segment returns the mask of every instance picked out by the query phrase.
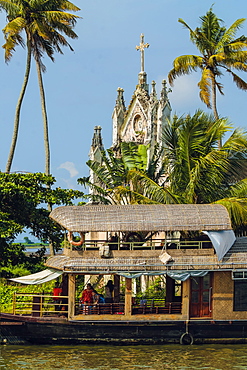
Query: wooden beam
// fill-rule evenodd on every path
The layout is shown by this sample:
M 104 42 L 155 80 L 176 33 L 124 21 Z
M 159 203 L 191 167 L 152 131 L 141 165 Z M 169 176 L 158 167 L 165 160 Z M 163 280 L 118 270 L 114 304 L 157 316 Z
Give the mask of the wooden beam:
M 131 316 L 132 312 L 132 279 L 128 278 L 126 278 L 125 281 L 126 285 L 125 286 L 125 316 Z
M 72 319 L 74 318 L 75 300 L 75 275 L 69 274 L 68 277 L 68 319 Z

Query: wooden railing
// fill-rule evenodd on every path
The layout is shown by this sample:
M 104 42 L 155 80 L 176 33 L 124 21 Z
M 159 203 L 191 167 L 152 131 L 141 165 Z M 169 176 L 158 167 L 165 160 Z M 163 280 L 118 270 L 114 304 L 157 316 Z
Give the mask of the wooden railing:
M 76 313 L 79 314 L 92 315 L 90 314 L 103 315 L 108 315 L 119 314 L 123 315 L 124 313 L 124 307 L 125 307 L 124 303 L 102 303 L 98 304 L 86 305 L 78 304 L 77 306 Z
M 104 240 L 86 240 L 82 246 L 76 247 L 70 247 L 74 250 L 98 250 L 104 246 L 109 247 L 109 250 L 145 250 L 178 249 L 200 249 L 211 248 L 212 244 L 210 240 L 172 240 L 166 241 L 162 239 L 154 239 L 156 240 L 151 240 L 144 242 L 125 242 L 121 241 L 115 242 L 107 242 Z
M 13 314 L 18 315 L 24 315 L 36 317 L 40 317 L 49 315 L 53 316 L 56 315 L 67 315 L 68 311 L 68 296 L 59 296 L 59 301 L 54 301 L 52 295 L 46 294 L 17 293 L 15 292 L 13 296 Z
M 142 300 L 138 303 L 134 303 L 132 306 L 132 315 L 141 314 L 181 314 L 182 307 L 182 303 L 178 302 L 167 302 L 166 304 L 164 299 L 160 300 L 156 299 L 150 299 L 146 300 Z M 88 305 L 84 305 L 76 304 L 76 313 L 77 315 L 81 314 L 86 315 L 124 315 L 125 307 L 125 303 L 101 303 L 103 304 Z
M 169 302 L 162 305 L 164 306 L 154 305 L 153 306 L 142 304 L 144 305 L 133 305 L 132 309 L 132 313 L 133 315 L 138 314 L 148 314 L 146 315 L 153 314 L 181 314 L 182 310 L 182 303 L 178 302 Z

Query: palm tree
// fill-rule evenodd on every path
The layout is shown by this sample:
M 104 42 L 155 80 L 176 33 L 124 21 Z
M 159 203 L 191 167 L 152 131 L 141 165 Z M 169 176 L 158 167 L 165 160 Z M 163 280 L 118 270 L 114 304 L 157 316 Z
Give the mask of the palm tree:
M 167 160 L 165 170 L 166 176 L 163 183 L 159 184 L 151 179 L 144 173 L 136 171 L 130 171 L 129 176 L 133 180 L 137 182 L 151 201 L 159 203 L 216 203 L 223 204 L 228 210 L 232 220 L 232 224 L 234 228 L 247 224 L 247 173 L 246 169 L 247 157 L 247 133 L 239 129 L 232 130 L 232 125 L 229 124 L 226 119 L 219 119 L 215 121 L 213 117 L 201 111 L 197 111 L 193 116 L 180 117 L 174 116 L 172 120 L 167 120 L 164 131 L 164 155 Z M 231 134 L 222 147 L 218 148 L 217 143 L 227 134 L 228 136 L 231 131 Z
M 150 159 L 148 158 L 149 146 L 145 145 L 139 145 L 133 142 L 128 143 L 122 142 L 117 156 L 111 148 L 106 151 L 102 151 L 102 158 L 101 162 L 89 160 L 87 164 L 94 175 L 78 179 L 79 183 L 90 188 L 92 192 L 87 196 L 94 202 L 98 202 L 106 204 L 124 204 L 147 203 L 153 203 L 153 201 L 147 197 L 139 183 L 129 175 L 136 171 L 145 174 L 151 179 L 157 183 L 162 180 L 164 174 L 163 157 L 163 150 L 156 146 Z
M 31 57 L 33 56 L 36 62 L 37 72 L 40 91 L 42 112 L 44 125 L 44 132 L 45 154 L 46 159 L 45 172 L 48 176 L 50 172 L 50 154 L 48 132 L 48 125 L 42 74 L 46 70 L 42 60 L 44 53 L 54 62 L 53 55 L 55 51 L 62 53 L 61 46 L 68 46 L 72 51 L 73 49 L 64 37 L 77 38 L 77 34 L 72 30 L 76 23 L 78 16 L 69 13 L 66 11 L 76 11 L 81 10 L 69 1 L 65 0 L 38 0 L 34 1 L 30 0 L 0 0 L 0 9 L 6 10 L 8 22 L 3 30 L 6 42 L 3 46 L 5 50 L 5 61 L 9 62 L 17 45 L 25 46 L 25 43 L 21 34 L 24 30 L 26 37 L 27 57 L 25 74 L 22 87 L 16 108 L 12 141 L 5 172 L 9 173 L 11 169 L 14 154 L 18 135 L 20 116 L 20 112 L 30 73 L 31 63 Z
M 247 51 L 245 50 L 247 46 L 247 37 L 243 35 L 237 38 L 235 38 L 237 32 L 244 22 L 245 18 L 237 19 L 227 30 L 222 24 L 222 20 L 215 15 L 211 7 L 205 16 L 200 17 L 201 25 L 193 31 L 182 18 L 178 20 L 182 25 L 190 31 L 190 38 L 193 44 L 195 44 L 201 55 L 183 55 L 176 58 L 173 62 L 173 68 L 168 75 L 169 83 L 172 85 L 175 79 L 179 76 L 189 74 L 194 71 L 201 70 L 201 79 L 198 84 L 200 91 L 200 98 L 208 107 L 213 109 L 215 120 L 219 119 L 216 103 L 216 88 L 223 96 L 223 85 L 216 80 L 223 75 L 222 70 L 227 72 L 232 75 L 233 79 L 239 89 L 247 90 L 247 83 L 241 78 L 232 71 L 234 70 L 247 72 Z

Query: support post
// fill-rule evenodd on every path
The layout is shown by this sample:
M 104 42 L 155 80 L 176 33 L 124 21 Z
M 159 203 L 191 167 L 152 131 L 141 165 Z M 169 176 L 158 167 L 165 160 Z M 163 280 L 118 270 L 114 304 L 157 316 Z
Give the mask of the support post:
M 187 320 L 189 320 L 190 316 L 190 284 L 191 280 L 189 279 L 188 279 L 181 284 L 183 284 L 183 288 L 182 307 L 182 313 L 183 317 Z
M 120 276 L 118 275 L 114 275 L 114 303 L 119 303 L 120 301 Z
M 75 299 L 75 275 L 69 274 L 68 277 L 68 319 L 73 319 L 74 315 Z
M 125 281 L 126 285 L 125 283 L 125 316 L 130 316 L 132 313 L 132 279 L 128 278 L 126 278 Z

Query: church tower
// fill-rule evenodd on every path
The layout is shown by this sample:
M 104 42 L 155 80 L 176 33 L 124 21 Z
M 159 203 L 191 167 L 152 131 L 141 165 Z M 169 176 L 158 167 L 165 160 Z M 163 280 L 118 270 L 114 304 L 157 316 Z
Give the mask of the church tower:
M 166 119 L 170 117 L 171 111 L 171 106 L 169 101 L 167 88 L 165 79 L 163 80 L 160 98 L 157 97 L 156 88 L 156 84 L 153 80 L 151 90 L 149 92 L 149 86 L 147 82 L 147 75 L 144 68 L 144 50 L 149 47 L 149 43 L 144 43 L 144 34 L 140 35 L 140 44 L 136 46 L 136 50 L 140 51 L 141 61 L 141 69 L 138 75 L 138 83 L 128 107 L 126 109 L 124 98 L 124 91 L 121 87 L 117 89 L 117 98 L 112 117 L 113 123 L 112 148 L 117 155 L 121 142 L 135 142 L 138 144 L 149 144 L 149 158 L 151 157 L 154 148 L 157 143 L 162 147 L 162 132 Z M 100 153 L 103 148 L 101 134 L 101 130 L 100 126 L 96 126 L 90 151 L 90 159 L 100 162 Z

